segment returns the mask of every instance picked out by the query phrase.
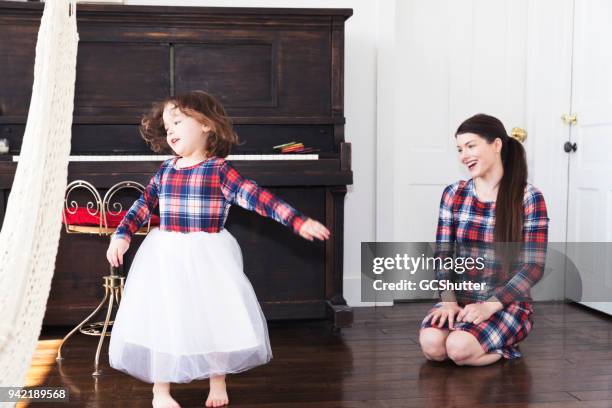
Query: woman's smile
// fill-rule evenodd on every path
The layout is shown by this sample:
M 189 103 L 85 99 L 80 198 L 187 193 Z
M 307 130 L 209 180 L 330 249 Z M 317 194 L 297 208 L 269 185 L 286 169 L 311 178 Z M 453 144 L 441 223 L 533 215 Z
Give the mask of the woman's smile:
M 475 169 L 477 164 L 478 164 L 478 160 L 470 160 L 465 163 L 469 170 L 472 171 Z

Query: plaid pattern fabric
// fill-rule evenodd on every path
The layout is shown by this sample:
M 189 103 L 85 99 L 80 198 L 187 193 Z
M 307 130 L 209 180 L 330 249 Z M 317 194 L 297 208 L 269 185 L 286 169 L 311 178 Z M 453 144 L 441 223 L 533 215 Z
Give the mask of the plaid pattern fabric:
M 243 178 L 231 164 L 222 158 L 213 156 L 198 164 L 178 169 L 174 167 L 178 157 L 164 161 L 155 175 L 153 175 L 141 196 L 133 204 L 117 228 L 112 237 L 122 238 L 130 242 L 133 235 L 151 216 L 155 208 L 159 205 L 160 230 L 183 232 L 195 232 L 199 231 L 218 232 L 223 229 L 231 205 L 235 204 L 264 216 L 268 217 L 290 228 L 297 234 L 301 226 L 308 218 L 284 201 L 252 180 Z
M 519 358 L 523 356 L 518 348 L 517 344 L 527 336 L 533 326 L 533 321 L 531 317 L 533 310 L 531 304 L 526 302 L 515 302 L 504 309 L 494 314 L 488 319 L 476 325 L 468 322 L 454 322 L 454 330 L 460 330 L 465 331 L 473 335 L 478 341 L 486 353 L 495 352 L 501 354 L 503 358 L 510 359 Z M 430 320 L 421 324 L 421 329 L 425 328 L 432 327 Z M 442 327 L 434 327 L 448 330 L 448 321 L 447 319 Z M 442 303 L 437 303 L 428 313 L 440 307 Z
M 509 272 L 502 274 L 502 270 L 494 256 L 489 258 L 494 261 L 487 263 L 484 271 L 472 272 L 468 271 L 460 276 L 451 270 L 436 269 L 436 279 L 454 281 L 461 280 L 486 281 L 490 283 L 486 291 L 456 291 L 455 294 L 460 305 L 484 301 L 494 296 L 504 305 L 504 309 L 480 324 L 460 323 L 456 325 L 456 329 L 469 331 L 476 337 L 486 351 L 497 349 L 506 359 L 520 357 L 520 353 L 512 346 L 527 335 L 533 324 L 530 316 L 532 312 L 530 289 L 543 275 L 545 261 L 549 219 L 543 195 L 537 188 L 528 183 L 526 187 L 523 202 L 524 213 L 523 230 L 523 243 L 519 244 L 522 249 L 518 264 L 514 263 Z M 482 247 L 477 247 L 482 243 L 485 247 L 494 243 L 495 209 L 495 202 L 484 202 L 479 200 L 475 193 L 473 179 L 455 182 L 444 189 L 440 203 L 438 224 L 436 234 L 436 257 L 456 256 L 456 247 L 462 247 L 482 253 Z M 430 327 L 427 322 L 420 327 Z M 480 275 L 475 280 L 475 273 Z
M 453 258 L 457 261 L 455 265 L 447 265 L 448 269 L 436 269 L 436 277 L 439 279 L 443 277 L 460 287 L 464 282 L 466 289 L 455 289 L 454 293 L 459 303 L 467 304 L 475 302 L 497 299 L 505 306 L 517 301 L 531 302 L 531 287 L 539 281 L 543 274 L 547 253 L 546 243 L 524 242 L 507 244 L 470 242 L 463 241 L 452 243 L 444 243 L 436 246 L 436 255 L 444 258 Z M 475 289 L 468 285 L 480 284 L 481 288 Z M 473 261 L 471 265 L 467 266 L 469 262 L 461 260 L 468 260 Z
M 504 275 L 500 275 L 502 268 L 495 256 L 489 257 L 492 263 L 487 264 L 489 279 L 496 283 L 494 287 L 487 285 L 494 292 L 480 293 L 472 291 L 457 293 L 458 299 L 467 304 L 494 296 L 506 306 L 515 301 L 530 301 L 530 289 L 543 275 L 545 260 L 549 219 L 543 195 L 537 188 L 528 183 L 526 187 L 523 202 L 524 213 L 523 228 L 523 242 L 519 244 L 521 255 L 519 265 Z M 448 186 L 444 190 L 441 198 L 436 236 L 436 256 L 453 256 L 457 248 L 464 251 L 472 251 L 483 254 L 488 252 L 494 244 L 495 210 L 495 202 L 481 202 L 475 194 L 473 179 L 467 181 L 461 180 Z M 440 269 L 436 271 L 436 278 L 452 280 L 458 277 L 452 271 Z M 481 281 L 487 280 L 486 272 L 478 271 L 478 277 L 465 273 L 462 279 L 476 278 Z

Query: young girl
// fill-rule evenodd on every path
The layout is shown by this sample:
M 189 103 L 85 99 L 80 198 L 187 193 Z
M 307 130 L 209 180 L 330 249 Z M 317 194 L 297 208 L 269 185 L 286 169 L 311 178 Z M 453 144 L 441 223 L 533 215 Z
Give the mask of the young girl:
M 481 292 L 462 291 L 458 293 L 449 290 L 441 293 L 441 301 L 432 308 L 422 322 L 420 332 L 420 344 L 426 359 L 441 361 L 449 358 L 459 365 L 484 365 L 493 363 L 503 357 L 507 359 L 519 358 L 521 354 L 516 345 L 527 336 L 533 325 L 529 288 L 542 277 L 549 220 L 543 195 L 537 188 L 527 182 L 527 168 L 524 148 L 520 142 L 508 136 L 502 123 L 494 117 L 478 114 L 464 121 L 457 130 L 456 137 L 460 162 L 468 167 L 473 178 L 456 182 L 446 187 L 441 198 L 436 240 L 439 247 L 455 242 L 474 247 L 478 243 L 516 243 L 528 247 L 527 260 L 507 278 L 497 279 L 502 284 Z M 499 269 L 493 269 L 494 275 L 499 273 Z
M 159 204 L 160 226 L 149 232 L 136 253 L 127 278 L 121 303 L 114 322 L 109 348 L 110 366 L 147 382 L 153 383 L 153 407 L 179 407 L 170 394 L 170 382 L 183 383 L 198 379 L 210 378 L 210 390 L 206 403 L 207 408 L 228 404 L 224 374 L 240 372 L 269 362 L 272 357 L 265 318 L 249 281 L 244 273 L 241 250 L 236 240 L 224 227 L 230 206 L 235 204 L 276 220 L 307 240 L 328 239 L 331 233 L 320 223 L 307 217 L 253 181 L 242 177 L 231 164 L 224 159 L 238 139 L 222 106 L 213 96 L 201 91 L 196 91 L 166 99 L 155 105 L 149 114 L 144 117 L 140 129 L 142 136 L 158 153 L 169 146 L 178 156 L 163 162 L 141 196 L 131 207 L 113 235 L 107 254 L 108 261 L 115 267 L 122 263 L 132 236 L 150 217 L 155 207 Z

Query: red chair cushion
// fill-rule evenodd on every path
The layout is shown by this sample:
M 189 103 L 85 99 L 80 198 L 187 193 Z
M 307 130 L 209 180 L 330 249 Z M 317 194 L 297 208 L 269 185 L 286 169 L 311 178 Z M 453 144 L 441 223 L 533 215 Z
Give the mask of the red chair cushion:
M 100 213 L 94 215 L 90 214 L 87 208 L 78 207 L 75 213 L 73 208 L 69 210 L 75 214 L 72 214 L 65 209 L 64 208 L 65 221 L 61 220 L 64 224 L 73 225 L 79 225 L 83 226 L 87 225 L 96 226 L 100 225 Z M 116 214 L 107 214 L 107 219 L 108 227 L 117 227 L 120 223 L 128 211 L 124 210 Z M 159 215 L 153 214 L 151 218 L 151 225 L 156 226 L 160 224 Z

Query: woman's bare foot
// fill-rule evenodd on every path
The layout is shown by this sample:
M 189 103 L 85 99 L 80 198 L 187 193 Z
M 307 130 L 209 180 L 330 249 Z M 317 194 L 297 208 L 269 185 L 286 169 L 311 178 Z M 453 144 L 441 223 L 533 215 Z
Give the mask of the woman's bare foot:
M 226 390 L 225 375 L 221 375 L 217 376 L 210 376 L 210 389 L 208 397 L 205 404 L 206 407 L 220 407 L 228 404 L 229 402 L 227 392 Z
M 153 391 L 154 397 L 152 402 L 153 408 L 180 408 L 180 405 L 171 397 L 170 392 L 170 383 L 158 383 L 156 382 L 153 387 Z

